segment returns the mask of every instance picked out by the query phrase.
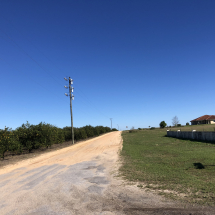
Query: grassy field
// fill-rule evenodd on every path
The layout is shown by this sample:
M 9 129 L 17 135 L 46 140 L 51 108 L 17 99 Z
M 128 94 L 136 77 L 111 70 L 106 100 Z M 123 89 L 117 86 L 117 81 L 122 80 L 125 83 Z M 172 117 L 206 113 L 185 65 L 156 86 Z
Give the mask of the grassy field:
M 165 129 L 169 129 L 169 130 L 171 129 L 172 131 L 181 129 L 181 131 L 190 131 L 194 130 L 199 131 L 215 131 L 215 123 L 214 125 L 210 124 L 205 124 L 201 125 L 197 125 L 177 127 L 173 127 L 169 128 L 169 127 Z
M 142 130 L 130 133 L 127 131 L 122 132 L 123 142 L 123 148 L 121 154 L 123 164 L 120 169 L 123 176 L 129 180 L 137 182 L 139 187 L 157 190 L 160 194 L 176 199 L 180 199 L 187 202 L 211 205 L 215 205 L 215 146 L 214 144 L 185 140 L 181 140 L 174 138 L 166 137 L 166 129 L 156 129 L 152 130 Z M 213 126 L 202 126 L 210 130 Z M 187 126 L 194 130 L 196 126 Z M 201 129 L 201 126 L 196 127 Z

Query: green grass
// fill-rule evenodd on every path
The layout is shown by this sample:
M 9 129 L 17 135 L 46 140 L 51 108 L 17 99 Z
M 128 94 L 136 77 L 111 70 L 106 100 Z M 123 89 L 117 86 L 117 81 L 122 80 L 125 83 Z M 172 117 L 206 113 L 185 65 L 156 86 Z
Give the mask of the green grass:
M 166 129 L 157 129 L 153 130 L 141 130 L 134 133 L 130 133 L 125 131 L 122 133 L 123 141 L 123 148 L 121 153 L 123 164 L 120 169 L 122 175 L 129 180 L 138 182 L 141 188 L 142 184 L 151 189 L 157 189 L 162 194 L 187 201 L 192 202 L 211 205 L 215 205 L 215 146 L 214 144 L 185 140 L 181 140 L 169 137 L 165 137 L 166 133 Z M 203 169 L 197 169 L 194 163 L 201 163 L 205 168 Z M 165 192 L 165 190 L 174 191 L 169 193 Z
M 215 124 L 204 124 L 200 125 L 194 125 L 184 126 L 178 127 L 164 128 L 169 130 L 171 129 L 172 131 L 181 129 L 181 131 L 190 131 L 194 130 L 199 131 L 215 131 Z

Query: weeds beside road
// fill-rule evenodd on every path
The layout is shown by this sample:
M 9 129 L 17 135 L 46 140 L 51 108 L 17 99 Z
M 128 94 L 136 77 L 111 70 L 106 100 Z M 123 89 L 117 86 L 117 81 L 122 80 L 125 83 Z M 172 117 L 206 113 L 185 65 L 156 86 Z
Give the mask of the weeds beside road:
M 156 129 L 154 130 L 142 130 L 130 133 L 125 131 L 122 133 L 123 141 L 123 148 L 121 154 L 123 164 L 120 169 L 122 174 L 129 180 L 138 182 L 138 186 L 156 190 L 161 194 L 168 196 L 174 199 L 180 199 L 191 203 L 198 203 L 208 205 L 215 205 L 215 145 L 208 143 L 198 142 L 186 140 L 181 140 L 174 138 L 166 137 L 166 129 Z

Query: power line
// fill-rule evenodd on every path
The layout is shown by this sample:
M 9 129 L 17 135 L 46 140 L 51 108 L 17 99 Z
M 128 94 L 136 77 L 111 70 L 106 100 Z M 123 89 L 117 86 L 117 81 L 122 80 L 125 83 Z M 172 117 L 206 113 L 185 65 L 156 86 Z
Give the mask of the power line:
M 28 57 L 34 62 L 44 71 L 52 77 L 52 79 L 56 81 L 56 82 L 62 86 L 61 83 L 60 83 L 52 76 L 50 72 L 46 71 L 46 69 L 42 66 L 32 57 L 21 47 L 5 32 L 1 29 L 0 30 L 17 46 L 27 57 Z M 104 114 L 97 108 L 93 105 L 86 95 L 87 94 L 84 94 L 78 87 L 78 91 L 80 90 L 80 91 L 85 97 L 86 99 L 87 97 L 88 102 L 91 103 L 92 107 L 99 112 L 101 113 L 99 114 L 101 114 L 107 118 L 110 118 Z M 38 50 L 52 63 L 53 63 L 44 53 L 35 46 L 37 50 Z M 59 71 L 61 71 L 57 66 L 53 64 Z M 14 25 L 11 24 L 11 22 L 7 21 L 12 25 L 15 29 Z
M 84 92 L 82 91 L 77 87 L 76 87 L 78 91 L 79 91 L 84 95 L 86 100 L 89 100 L 88 101 L 96 111 L 100 112 L 100 114 L 107 118 L 109 118 L 107 115 L 102 112 L 97 108 L 94 106 L 90 100 L 91 99 L 88 99 L 88 98 Z
M 21 30 L 18 29 L 14 24 L 1 14 L 2 17 L 15 29 L 23 36 L 27 39 L 30 44 L 31 42 L 32 47 L 33 46 L 46 58 L 61 72 L 61 69 L 49 58 L 43 53 L 45 52 L 43 52 L 29 40 L 21 31 Z
M 45 68 L 42 66 L 32 57 L 21 47 L 5 32 L 1 29 L 0 30 L 15 44 L 27 57 L 28 57 L 34 62 L 45 72 L 50 76 L 57 82 L 58 82 L 54 77 L 50 75 L 50 72 L 47 72 Z
M 32 81 L 32 83 L 39 85 L 41 87 L 46 90 L 51 94 L 53 95 L 53 93 L 58 97 L 59 97 L 65 101 L 63 102 L 68 102 L 61 96 L 60 96 L 54 92 L 52 91 L 48 88 L 47 88 L 38 82 L 34 79 L 29 76 L 28 78 Z M 8 62 L 2 58 L 0 56 L 0 60 L 8 65 L 13 67 L 16 70 L 24 75 L 27 75 L 24 72 L 13 65 L 12 65 Z M 83 102 L 85 105 L 86 106 L 88 107 L 88 111 L 82 111 L 82 113 L 89 114 L 89 106 L 90 108 L 88 101 L 87 103 L 86 100 L 83 99 L 83 96 L 82 96 L 80 97 L 79 98 L 79 102 Z M 92 106 L 90 107 L 92 108 L 94 107 Z M 98 113 L 100 114 L 101 114 L 103 113 Z M 99 112 L 95 112 L 97 113 Z
M 48 91 L 52 94 L 53 94 L 53 91 L 50 90 L 42 85 L 36 81 L 34 81 L 36 80 L 30 77 L 28 77 L 32 82 L 33 83 L 37 84 L 38 85 Z M 16 70 L 23 74 L 24 75 L 26 75 L 23 71 L 13 66 L 11 66 L 15 68 L 15 70 Z M 4 62 L 10 66 L 12 65 L 10 64 L 6 61 L 0 57 L 0 60 Z M 60 96 L 58 94 L 55 95 Z M 60 97 L 61 99 L 64 97 Z M 64 101 L 66 101 L 65 99 Z

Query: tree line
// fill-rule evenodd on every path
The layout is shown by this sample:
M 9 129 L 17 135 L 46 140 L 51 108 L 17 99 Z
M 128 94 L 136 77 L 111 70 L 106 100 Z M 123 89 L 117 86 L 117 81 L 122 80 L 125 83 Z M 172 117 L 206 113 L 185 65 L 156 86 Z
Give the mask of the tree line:
M 177 116 L 174 116 L 172 119 L 172 125 L 175 127 L 180 127 L 181 125 L 180 123 L 179 125 L 179 120 Z M 167 125 L 165 121 L 161 121 L 159 125 L 161 129 L 162 128 L 165 128 Z M 186 124 L 186 126 L 189 126 L 190 125 L 188 121 Z M 169 127 L 171 127 L 170 125 Z
M 12 152 L 16 154 L 21 154 L 25 151 L 30 153 L 33 149 L 46 148 L 51 147 L 51 145 L 58 143 L 62 143 L 65 141 L 69 141 L 72 139 L 71 134 L 71 127 L 59 128 L 50 124 L 42 122 L 37 125 L 33 125 L 28 122 L 24 124 L 17 128 L 18 129 L 13 130 L 7 127 L 3 130 L 0 130 L 0 155 L 3 160 L 7 151 Z M 79 128 L 74 128 L 74 140 L 76 141 L 81 140 L 92 137 L 98 136 L 111 131 L 109 127 L 98 126 L 94 127 L 89 125 Z M 116 131 L 116 128 L 111 130 Z

